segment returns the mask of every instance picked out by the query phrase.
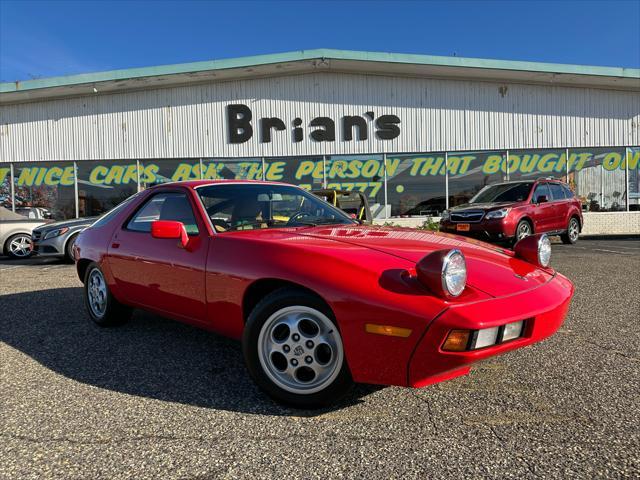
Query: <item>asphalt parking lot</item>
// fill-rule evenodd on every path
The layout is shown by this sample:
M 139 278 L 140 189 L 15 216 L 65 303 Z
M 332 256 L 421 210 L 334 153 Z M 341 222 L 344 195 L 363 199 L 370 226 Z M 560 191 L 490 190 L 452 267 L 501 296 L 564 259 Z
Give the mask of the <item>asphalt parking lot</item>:
M 131 322 L 118 329 L 102 329 L 91 324 L 83 308 L 81 285 L 72 266 L 50 260 L 0 261 L 0 478 L 194 478 L 469 478 L 476 477 L 507 478 L 638 478 L 640 474 L 640 296 L 640 239 L 582 240 L 575 246 L 553 245 L 552 265 L 575 283 L 577 290 L 567 321 L 556 335 L 544 342 L 480 364 L 467 376 L 419 390 L 360 386 L 335 408 L 321 411 L 297 411 L 276 405 L 253 386 L 243 367 L 239 344 L 221 337 L 139 311 Z

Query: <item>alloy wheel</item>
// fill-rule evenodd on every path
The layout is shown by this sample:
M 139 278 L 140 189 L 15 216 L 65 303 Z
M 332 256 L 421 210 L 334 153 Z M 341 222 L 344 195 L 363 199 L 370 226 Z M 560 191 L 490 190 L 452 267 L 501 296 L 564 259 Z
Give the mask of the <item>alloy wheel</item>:
M 575 242 L 578 238 L 579 234 L 579 226 L 577 220 L 574 218 L 572 218 L 569 223 L 568 233 L 569 239 L 570 237 L 571 242 Z
M 8 249 L 10 254 L 18 258 L 25 258 L 31 255 L 33 249 L 33 245 L 32 241 L 30 237 L 26 235 L 18 235 L 12 239 L 12 240 L 9 244 Z
M 87 290 L 89 305 L 93 313 L 96 317 L 101 318 L 105 315 L 107 304 L 107 287 L 103 275 L 99 269 L 95 268 L 90 275 Z
M 522 222 L 518 227 L 517 237 L 519 241 L 531 235 L 531 229 L 530 225 L 526 222 Z
M 267 376 L 279 387 L 289 392 L 297 394 L 311 394 L 320 391 L 332 383 L 340 372 L 344 356 L 341 337 L 336 327 L 329 318 L 317 310 L 304 306 L 284 307 L 271 315 L 263 325 L 258 338 L 258 356 L 262 367 Z

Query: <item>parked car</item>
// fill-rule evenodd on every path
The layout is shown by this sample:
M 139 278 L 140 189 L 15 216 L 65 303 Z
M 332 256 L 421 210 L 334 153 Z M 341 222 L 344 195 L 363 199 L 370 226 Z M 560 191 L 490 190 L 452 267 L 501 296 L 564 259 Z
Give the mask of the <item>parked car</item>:
M 88 217 L 76 219 L 60 221 L 43 225 L 33 230 L 31 237 L 33 242 L 33 253 L 40 257 L 58 257 L 63 258 L 68 261 L 73 262 L 73 246 L 78 235 L 82 230 L 92 224 L 99 217 Z
M 313 190 L 313 194 L 325 200 L 348 214 L 353 218 L 357 220 L 361 223 L 372 223 L 372 214 L 367 197 L 363 192 L 332 189 Z
M 190 181 L 151 187 L 109 212 L 79 234 L 74 251 L 89 317 L 100 326 L 120 325 L 130 317 L 132 308 L 141 308 L 241 340 L 245 362 L 253 381 L 276 400 L 300 407 L 315 407 L 333 402 L 355 382 L 420 387 L 465 374 L 475 362 L 540 341 L 554 333 L 565 318 L 573 292 L 572 283 L 549 267 L 550 243 L 545 234 L 524 238 L 513 251 L 446 234 L 361 225 L 337 208 L 298 187 L 281 183 L 234 181 Z
M 583 218 L 581 204 L 567 185 L 556 179 L 541 179 L 534 181 L 514 181 L 489 185 L 476 194 L 467 204 L 460 205 L 442 213 L 440 227 L 440 231 L 475 237 L 486 240 L 516 242 L 535 233 L 545 233 L 549 235 L 560 235 L 564 243 L 573 244 L 577 242 L 583 226 Z
M 27 258 L 32 254 L 33 246 L 31 238 L 31 233 L 33 229 L 44 223 L 43 220 L 27 218 L 3 207 L 0 207 L 0 244 L 3 254 L 13 259 L 23 258 Z
M 52 215 L 50 211 L 43 207 L 16 207 L 15 212 L 25 217 L 32 219 L 41 219 L 45 220 L 52 219 Z

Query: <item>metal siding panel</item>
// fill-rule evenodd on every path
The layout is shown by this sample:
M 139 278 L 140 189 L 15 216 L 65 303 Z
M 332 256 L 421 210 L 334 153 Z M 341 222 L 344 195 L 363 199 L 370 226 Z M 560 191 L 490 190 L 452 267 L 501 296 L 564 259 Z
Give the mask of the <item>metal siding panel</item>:
M 378 153 L 383 152 L 422 152 L 534 148 L 638 145 L 639 141 L 640 94 L 636 92 L 584 88 L 418 78 L 398 78 L 382 76 L 338 73 L 314 73 L 302 75 L 275 77 L 62 99 L 0 107 L 0 161 L 64 160 L 287 156 Z M 402 120 L 400 137 L 389 142 L 375 139 L 375 121 L 366 120 L 370 127 L 368 141 L 341 141 L 341 118 L 345 115 L 362 115 L 371 110 L 377 116 L 387 113 L 397 114 Z M 226 106 L 230 103 L 246 103 L 254 113 L 254 137 L 244 144 L 229 145 L 226 138 Z M 336 122 L 336 143 L 319 143 L 309 140 L 309 121 L 316 116 L 328 116 Z M 286 132 L 273 132 L 271 144 L 260 143 L 258 117 L 277 116 L 285 122 Z M 305 140 L 295 144 L 291 137 L 292 120 L 297 116 L 304 120 Z M 507 86 L 506 96 L 499 93 L 502 86 Z

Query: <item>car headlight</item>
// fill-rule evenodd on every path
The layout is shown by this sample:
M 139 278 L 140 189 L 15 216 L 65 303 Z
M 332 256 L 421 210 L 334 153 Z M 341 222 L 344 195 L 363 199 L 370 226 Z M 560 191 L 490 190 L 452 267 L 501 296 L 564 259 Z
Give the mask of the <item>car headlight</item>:
M 498 219 L 506 217 L 510 209 L 508 208 L 504 208 L 496 210 L 490 212 L 486 214 L 485 218 L 488 219 Z
M 449 210 L 444 210 L 441 214 L 441 221 L 444 221 L 449 220 L 450 216 L 450 214 Z
M 463 253 L 456 249 L 450 250 L 439 250 L 431 253 L 422 258 L 416 265 L 416 273 L 419 281 L 428 288 L 441 296 L 446 298 L 457 297 L 463 292 L 466 285 L 467 275 L 466 263 Z
M 524 238 L 516 243 L 514 250 L 516 256 L 532 264 L 545 268 L 549 266 L 551 254 L 551 244 L 547 234 L 536 234 Z
M 59 236 L 67 232 L 70 229 L 67 227 L 63 227 L 61 228 L 55 229 L 48 232 L 44 235 L 43 240 L 45 240 Z

